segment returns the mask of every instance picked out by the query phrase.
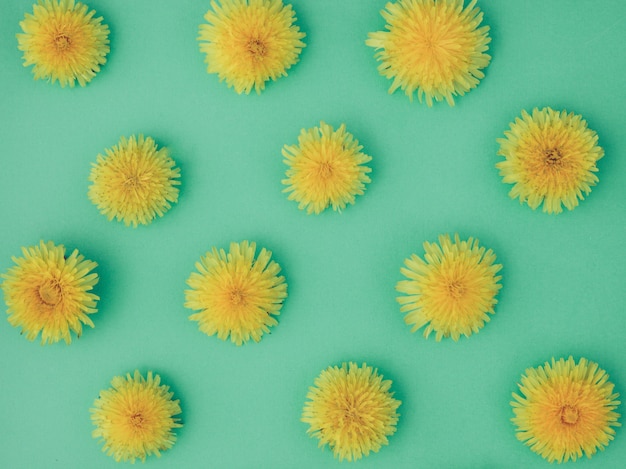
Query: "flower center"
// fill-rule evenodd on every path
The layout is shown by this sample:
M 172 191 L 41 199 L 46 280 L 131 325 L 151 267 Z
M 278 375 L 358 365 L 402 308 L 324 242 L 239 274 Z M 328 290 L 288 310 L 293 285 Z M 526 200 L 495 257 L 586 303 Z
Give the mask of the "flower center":
M 41 302 L 47 305 L 51 306 L 55 306 L 61 302 L 63 294 L 61 286 L 57 280 L 48 280 L 39 286 L 38 292 Z
M 259 39 L 251 39 L 247 45 L 247 50 L 252 57 L 257 60 L 261 59 L 267 55 L 267 48 L 264 42 Z
M 319 165 L 318 170 L 318 176 L 323 179 L 327 179 L 331 177 L 333 173 L 333 167 L 330 163 L 326 162 L 324 162 Z
M 233 305 L 240 305 L 245 302 L 245 297 L 242 292 L 238 289 L 234 289 L 230 294 L 230 300 Z
M 62 33 L 55 35 L 54 42 L 54 44 L 57 50 L 63 51 L 69 48 L 71 44 L 71 39 L 66 35 Z
M 346 413 L 346 418 L 348 422 L 355 425 L 355 426 L 359 426 L 363 424 L 363 420 L 360 414 L 356 409 L 352 408 L 350 408 Z
M 447 285 L 447 288 L 448 292 L 452 298 L 457 299 L 458 299 L 463 296 L 466 290 L 465 286 L 460 282 L 456 281 L 453 281 Z
M 549 166 L 559 166 L 562 162 L 562 154 L 558 148 L 553 148 L 544 150 L 544 159 L 545 163 Z
M 143 427 L 144 419 L 141 413 L 140 412 L 136 412 L 130 416 L 130 422 L 133 427 L 137 428 L 141 428 Z
M 426 36 L 424 39 L 424 45 L 428 52 L 433 53 L 436 46 L 436 45 L 432 37 L 430 36 Z
M 569 405 L 566 405 L 561 408 L 560 413 L 560 419 L 563 424 L 571 426 L 576 424 L 579 419 L 579 412 L 577 408 Z
M 132 175 L 125 179 L 124 183 L 123 183 L 125 187 L 134 188 L 138 187 L 139 185 L 139 179 L 137 175 Z

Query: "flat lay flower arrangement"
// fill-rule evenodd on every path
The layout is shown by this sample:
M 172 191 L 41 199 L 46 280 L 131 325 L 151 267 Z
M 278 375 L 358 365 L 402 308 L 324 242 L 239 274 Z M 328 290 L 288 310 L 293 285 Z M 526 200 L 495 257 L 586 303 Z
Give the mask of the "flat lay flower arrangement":
M 392 2 L 284 2 L 280 0 L 218 0 L 184 6 L 43 0 L 10 6 L 13 48 L 3 44 L 9 74 L 4 122 L 8 150 L 2 180 L 5 222 L 1 284 L 7 321 L 3 329 L 5 450 L 6 467 L 101 467 L 134 461 L 175 467 L 312 467 L 352 463 L 377 467 L 412 467 L 417 460 L 429 467 L 535 467 L 586 460 L 587 465 L 616 468 L 626 457 L 621 425 L 626 363 L 622 237 L 626 226 L 621 102 L 625 96 L 616 77 L 626 69 L 617 20 L 626 10 L 618 1 L 574 9 L 563 0 L 553 4 L 450 0 L 399 0 Z

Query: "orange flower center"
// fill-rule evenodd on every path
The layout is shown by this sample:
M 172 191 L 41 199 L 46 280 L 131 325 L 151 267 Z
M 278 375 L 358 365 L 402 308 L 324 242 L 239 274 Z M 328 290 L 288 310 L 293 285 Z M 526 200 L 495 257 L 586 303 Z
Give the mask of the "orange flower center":
M 248 42 L 247 49 L 252 58 L 256 60 L 259 60 L 267 55 L 267 48 L 264 42 L 259 39 L 252 39 Z
M 70 38 L 66 35 L 62 33 L 60 33 L 55 36 L 54 40 L 54 44 L 57 50 L 62 51 L 66 50 L 70 47 L 72 42 Z
M 133 427 L 137 428 L 141 428 L 143 427 L 144 419 L 141 413 L 140 412 L 136 412 L 130 416 L 130 422 Z
M 560 413 L 560 419 L 563 424 L 570 426 L 574 425 L 578 422 L 579 418 L 579 412 L 577 408 L 569 405 L 566 405 L 561 408 Z
M 245 301 L 245 297 L 243 293 L 238 289 L 234 289 L 230 294 L 230 299 L 232 304 L 235 305 L 239 305 L 244 303 Z
M 544 150 L 544 154 L 545 162 L 548 166 L 560 166 L 562 162 L 562 155 L 561 151 L 557 148 L 552 148 Z
M 63 294 L 61 286 L 57 280 L 47 280 L 39 287 L 38 292 L 40 299 L 42 303 L 51 306 L 55 306 L 61 302 Z
M 447 286 L 448 291 L 451 297 L 455 299 L 458 299 L 462 297 L 466 290 L 465 286 L 460 282 L 458 281 L 454 281 L 450 283 Z

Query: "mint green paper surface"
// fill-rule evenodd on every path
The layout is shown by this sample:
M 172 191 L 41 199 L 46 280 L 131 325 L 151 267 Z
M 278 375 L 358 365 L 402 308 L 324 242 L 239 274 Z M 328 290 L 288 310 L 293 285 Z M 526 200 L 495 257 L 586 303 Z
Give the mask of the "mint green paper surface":
M 543 468 L 549 464 L 516 440 L 509 401 L 523 370 L 556 357 L 587 357 L 608 371 L 618 393 L 626 395 L 626 253 L 626 88 L 626 1 L 480 0 L 492 40 L 489 51 L 493 58 L 482 83 L 451 107 L 444 103 L 427 106 L 387 92 L 390 82 L 378 74 L 373 49 L 364 45 L 368 32 L 384 29 L 383 0 L 296 0 L 292 2 L 307 44 L 297 65 L 260 95 L 239 96 L 207 71 L 195 37 L 210 1 L 95 0 L 88 2 L 111 28 L 111 51 L 105 66 L 89 85 L 72 89 L 33 80 L 31 69 L 23 67 L 15 36 L 24 13 L 32 11 L 31 0 L 4 0 L 0 5 L 1 154 L 0 185 L 0 272 L 6 272 L 21 249 L 45 239 L 76 249 L 99 264 L 99 313 L 79 340 L 47 346 L 29 342 L 4 320 L 0 324 L 0 468 L 120 468 L 91 436 L 89 407 L 114 376 L 137 370 L 158 372 L 182 402 L 184 424 L 174 448 L 145 462 L 148 468 L 312 468 L 340 466 L 328 449 L 319 449 L 299 418 L 308 388 L 322 369 L 346 361 L 368 362 L 392 381 L 402 416 L 388 446 L 353 465 L 365 468 Z M 474 236 L 494 250 L 502 266 L 503 286 L 493 320 L 478 334 L 458 341 L 426 339 L 406 326 L 395 297 L 403 260 L 440 234 L 457 232 L 463 237 Z M 600 182 L 576 210 L 551 217 L 512 200 L 496 169 L 498 139 L 517 115 L 536 106 L 579 112 L 597 132 L 606 156 L 598 162 Z M 246 239 L 272 250 L 288 281 L 288 296 L 276 327 L 261 342 L 239 346 L 200 333 L 184 305 L 185 280 L 206 250 Z M 104 218 L 87 198 L 89 166 L 104 149 L 134 133 L 144 133 L 168 148 L 183 173 L 179 204 L 150 226 L 133 229 Z M 344 123 L 373 158 L 370 186 L 345 212 L 308 216 L 283 194 L 282 145 L 296 143 L 300 129 L 318 125 L 321 119 L 335 126 Z M 567 466 L 621 469 L 626 463 L 626 435 L 621 427 L 606 451 Z

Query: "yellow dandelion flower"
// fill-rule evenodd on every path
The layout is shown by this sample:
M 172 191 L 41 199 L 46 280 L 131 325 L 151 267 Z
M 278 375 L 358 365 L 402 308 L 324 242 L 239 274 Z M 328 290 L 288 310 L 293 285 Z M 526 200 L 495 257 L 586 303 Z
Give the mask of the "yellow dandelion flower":
M 178 190 L 180 169 L 175 167 L 175 163 L 169 156 L 168 150 L 164 147 L 159 149 L 152 138 L 139 135 L 138 137 L 132 136 L 127 139 L 122 137 L 117 145 L 105 150 L 106 156 L 97 155 L 97 163 L 93 163 L 89 179 L 93 183 L 89 188 L 88 197 L 109 220 L 115 218 L 128 226 L 132 224 L 135 228 L 139 224 L 147 225 L 157 216 L 162 217 L 178 199 Z
M 23 257 L 11 258 L 16 265 L 10 268 L 6 274 L 2 274 L 3 281 L 1 286 L 4 292 L 9 324 L 15 327 L 19 327 L 27 339 L 32 341 L 41 333 L 42 344 L 55 343 L 63 339 L 67 344 L 71 343 L 70 330 L 81 337 L 83 324 L 95 327 L 88 315 L 97 312 L 96 306 L 99 297 L 90 292 L 98 282 L 98 274 L 90 272 L 97 267 L 97 263 L 86 259 L 76 249 L 68 257 L 64 246 L 41 241 L 39 245 L 22 249 Z
M 612 427 L 620 426 L 618 420 L 620 416 L 615 411 L 620 403 L 617 399 L 620 395 L 613 392 L 614 385 L 608 381 L 609 377 L 598 365 L 583 358 L 576 364 L 571 355 L 566 361 L 562 358 L 557 361 L 553 358 L 542 366 L 527 369 L 518 385 L 521 396 L 514 392 L 511 404 L 515 417 L 511 419 L 517 428 L 516 437 L 549 462 L 565 462 L 582 457 L 583 453 L 589 458 L 596 453 L 598 449 L 603 450 L 614 437 L 615 432 Z
M 522 110 L 522 118 L 516 118 L 515 122 L 510 124 L 510 131 L 505 132 L 505 138 L 497 140 L 500 145 L 499 154 L 506 159 L 496 164 L 505 183 L 514 185 L 509 194 L 511 198 L 519 198 L 521 204 L 526 202 L 533 210 L 543 203 L 543 211 L 549 213 L 561 213 L 563 204 L 569 210 L 573 210 L 598 181 L 596 162 L 605 155 L 603 149 L 597 145 L 598 139 L 597 133 L 587 127 L 587 122 L 579 115 L 565 111 L 558 112 L 546 107 L 541 110 L 533 109 L 532 116 Z
M 172 400 L 173 395 L 168 386 L 160 384 L 160 376 L 149 371 L 146 379 L 136 370 L 133 376 L 127 372 L 126 377 L 118 376 L 113 378 L 111 388 L 101 391 L 90 410 L 92 423 L 97 427 L 91 435 L 104 443 L 102 450 L 117 461 L 129 461 L 134 463 L 137 458 L 145 462 L 146 457 L 155 454 L 160 458 L 160 452 L 171 448 L 177 439 L 172 429 L 181 427 L 180 418 L 174 417 L 182 412 L 178 400 Z
M 301 420 L 310 426 L 307 432 L 312 438 L 318 438 L 320 448 L 328 445 L 339 460 L 353 461 L 369 455 L 370 452 L 378 452 L 382 445 L 388 445 L 388 437 L 395 433 L 399 415 L 396 411 L 402 402 L 393 398 L 393 394 L 390 390 L 392 384 L 391 380 L 383 380 L 383 376 L 378 374 L 377 370 L 363 363 L 362 368 L 351 362 L 343 363 L 341 367 L 330 367 L 323 371 L 314 381 L 314 387 L 310 387 Z
M 217 334 L 218 339 L 228 340 L 228 336 L 238 346 L 251 339 L 258 343 L 263 334 L 269 332 L 269 328 L 278 323 L 274 316 L 278 316 L 287 295 L 287 285 L 284 277 L 278 275 L 281 269 L 277 263 L 271 259 L 272 252 L 263 248 L 255 258 L 256 246 L 254 242 L 244 241 L 240 243 L 231 243 L 229 253 L 214 248 L 196 263 L 197 272 L 193 272 L 187 281 L 191 289 L 185 291 L 187 308 L 201 311 L 190 316 L 190 320 L 197 321 L 200 330 L 210 336 Z
M 468 337 L 473 333 L 477 333 L 490 319 L 489 314 L 494 314 L 494 307 L 497 303 L 496 296 L 501 287 L 497 273 L 503 267 L 499 264 L 494 264 L 496 257 L 492 250 L 479 246 L 478 240 L 471 237 L 463 242 L 456 233 L 453 242 L 449 235 L 440 235 L 438 244 L 424 243 L 425 255 L 423 259 L 414 254 L 405 261 L 406 268 L 401 268 L 401 272 L 408 280 L 399 281 L 395 289 L 406 295 L 397 298 L 402 312 L 406 312 L 405 322 L 412 326 L 412 333 L 426 325 L 423 336 L 427 337 L 435 330 L 437 341 L 450 336 L 456 342 L 462 334 Z
M 284 5 L 281 0 L 220 0 L 219 2 L 211 1 L 211 8 L 204 17 L 209 24 L 201 24 L 199 32 L 200 51 L 205 54 L 208 73 L 216 73 L 221 81 L 226 81 L 228 87 L 233 87 L 238 94 L 244 93 L 249 94 L 253 87 L 258 94 L 264 89 L 266 82 L 287 75 L 287 70 L 298 61 L 301 51 L 305 44 L 301 41 L 305 36 L 295 24 L 296 18 L 291 5 Z
M 298 138 L 298 146 L 284 146 L 282 153 L 285 158 L 284 162 L 288 167 L 286 174 L 287 178 L 281 182 L 287 186 L 283 192 L 289 193 L 288 199 L 297 201 L 300 209 L 306 209 L 308 214 L 318 214 L 330 206 L 339 213 L 348 204 L 354 204 L 356 195 L 363 195 L 365 188 L 365 184 L 371 181 L 367 175 L 372 169 L 365 165 L 373 158 L 361 152 L 362 147 L 343 124 L 336 130 L 322 121 L 320 126 L 302 130 Z
M 34 79 L 47 79 L 53 83 L 58 81 L 63 88 L 67 85 L 74 87 L 76 80 L 82 87 L 90 82 L 106 61 L 106 56 L 109 51 L 109 27 L 102 23 L 103 17 L 94 18 L 95 12 L 82 3 L 71 0 L 40 0 L 33 7 L 33 14 L 26 14 L 24 20 L 19 23 L 24 34 L 17 34 L 18 49 L 23 51 L 24 67 L 33 66 Z
M 485 74 L 481 71 L 488 66 L 491 58 L 486 52 L 490 41 L 488 25 L 480 27 L 483 15 L 473 0 L 464 8 L 464 0 L 400 0 L 394 3 L 387 3 L 381 14 L 387 22 L 385 31 L 371 32 L 365 44 L 378 50 L 375 55 L 380 64 L 378 68 L 380 74 L 393 81 L 388 93 L 392 93 L 399 88 L 412 100 L 415 91 L 420 102 L 424 99 L 429 107 L 434 101 L 446 100 L 450 106 L 454 106 L 454 96 L 462 95 L 476 87 Z

